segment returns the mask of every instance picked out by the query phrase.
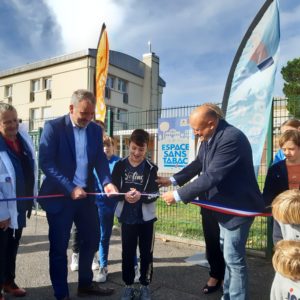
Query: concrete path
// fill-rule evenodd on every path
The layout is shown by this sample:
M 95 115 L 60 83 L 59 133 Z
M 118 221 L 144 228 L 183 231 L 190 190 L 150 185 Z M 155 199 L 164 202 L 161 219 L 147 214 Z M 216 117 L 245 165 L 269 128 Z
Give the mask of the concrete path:
M 151 286 L 152 295 L 152 299 L 163 300 L 176 299 L 192 300 L 201 299 L 216 300 L 221 298 L 221 293 L 217 292 L 210 295 L 203 295 L 200 290 L 204 285 L 208 277 L 208 269 L 185 262 L 185 259 L 202 250 L 197 246 L 174 242 L 165 242 L 160 239 L 156 239 L 154 254 L 154 269 L 153 282 Z M 49 247 L 47 233 L 48 227 L 45 217 L 37 216 L 32 216 L 32 219 L 28 222 L 28 226 L 24 231 L 17 259 L 17 274 L 16 283 L 27 289 L 28 294 L 23 300 L 47 300 L 54 299 L 48 271 L 48 249 Z M 250 300 L 269 300 L 269 293 L 274 273 L 270 262 L 262 258 L 248 257 L 250 279 Z M 115 294 L 109 297 L 100 297 L 103 299 L 120 299 L 121 292 L 123 287 L 121 276 L 121 250 L 120 237 L 117 231 L 115 231 L 112 238 L 110 250 L 109 281 L 103 285 L 115 288 Z M 70 272 L 69 277 L 70 295 L 73 300 L 81 299 L 76 296 L 77 280 L 77 272 Z M 87 299 L 100 299 L 99 297 L 88 297 Z M 13 299 L 12 297 L 6 296 L 7 300 Z M 71 250 L 68 253 L 70 259 Z

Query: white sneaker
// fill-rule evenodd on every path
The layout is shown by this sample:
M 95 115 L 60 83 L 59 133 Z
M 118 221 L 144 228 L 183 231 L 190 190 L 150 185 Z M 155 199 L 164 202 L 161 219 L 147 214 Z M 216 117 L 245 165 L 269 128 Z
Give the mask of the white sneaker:
M 73 253 L 72 255 L 70 267 L 71 271 L 78 271 L 79 257 L 79 253 Z
M 139 283 L 140 274 L 139 270 L 139 266 L 137 265 L 133 268 L 135 268 L 135 272 L 134 283 Z
M 107 267 L 103 267 L 103 268 L 101 267 L 97 275 L 95 276 L 94 281 L 97 282 L 102 283 L 106 282 L 108 274 L 108 270 Z
M 98 259 L 97 254 L 95 254 L 93 259 L 92 266 L 92 270 L 94 271 L 99 269 L 99 263 Z

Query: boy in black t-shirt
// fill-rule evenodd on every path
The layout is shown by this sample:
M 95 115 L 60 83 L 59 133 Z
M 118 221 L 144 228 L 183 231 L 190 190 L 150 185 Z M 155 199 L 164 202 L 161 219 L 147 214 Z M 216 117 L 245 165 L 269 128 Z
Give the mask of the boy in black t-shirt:
M 134 298 L 134 290 L 133 286 L 135 273 L 134 266 L 137 244 L 139 244 L 140 256 L 140 282 L 141 286 L 140 291 L 140 299 L 147 300 L 151 299 L 150 291 L 148 286 L 152 280 L 153 264 L 154 228 L 154 223 L 157 219 L 155 213 L 155 202 L 158 197 L 158 186 L 156 182 L 157 174 L 157 167 L 151 162 L 145 158 L 149 141 L 149 134 L 142 129 L 135 129 L 132 134 L 129 143 L 129 156 L 117 162 L 113 171 L 112 178 L 114 183 L 120 192 L 125 194 L 117 197 L 118 203 L 115 213 L 121 223 L 122 249 L 122 278 L 126 285 L 121 300 L 129 300 Z

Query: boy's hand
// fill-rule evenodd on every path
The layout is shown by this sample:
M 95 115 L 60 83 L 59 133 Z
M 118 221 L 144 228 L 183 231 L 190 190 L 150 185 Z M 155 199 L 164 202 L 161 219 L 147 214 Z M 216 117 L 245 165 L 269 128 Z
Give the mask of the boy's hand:
M 125 194 L 125 200 L 130 203 L 135 203 L 140 200 L 141 196 L 141 193 L 135 189 L 133 188 L 131 188 L 130 191 Z

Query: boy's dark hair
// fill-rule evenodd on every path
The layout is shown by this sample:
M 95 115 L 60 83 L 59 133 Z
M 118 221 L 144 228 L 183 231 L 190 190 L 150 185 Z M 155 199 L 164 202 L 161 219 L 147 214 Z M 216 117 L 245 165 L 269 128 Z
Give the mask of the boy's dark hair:
M 135 129 L 132 133 L 129 139 L 129 143 L 132 142 L 133 142 L 139 146 L 142 147 L 144 146 L 144 144 L 148 145 L 149 141 L 149 133 L 142 129 Z

